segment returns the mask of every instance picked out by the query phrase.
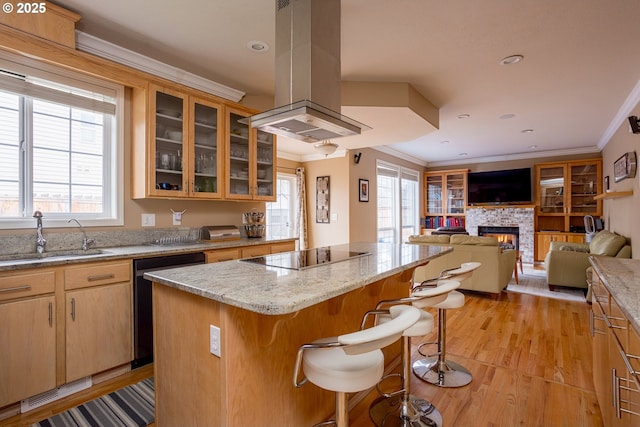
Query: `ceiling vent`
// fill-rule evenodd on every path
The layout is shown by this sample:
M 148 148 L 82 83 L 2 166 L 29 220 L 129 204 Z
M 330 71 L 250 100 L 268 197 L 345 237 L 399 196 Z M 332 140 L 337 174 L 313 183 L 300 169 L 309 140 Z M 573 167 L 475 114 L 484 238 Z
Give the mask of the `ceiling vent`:
M 270 133 L 310 143 L 360 134 L 363 129 L 368 131 L 369 127 L 340 114 L 341 106 L 340 18 L 341 10 L 340 0 L 276 0 L 275 80 L 275 108 L 250 117 L 251 127 Z

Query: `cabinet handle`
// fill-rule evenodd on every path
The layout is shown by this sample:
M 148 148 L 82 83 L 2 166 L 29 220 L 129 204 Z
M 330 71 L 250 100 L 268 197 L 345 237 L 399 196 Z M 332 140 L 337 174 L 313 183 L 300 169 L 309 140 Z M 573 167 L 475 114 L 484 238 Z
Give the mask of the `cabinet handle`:
M 72 298 L 71 301 L 71 313 L 72 321 L 75 321 L 75 298 Z
M 611 399 L 612 399 L 611 403 L 613 407 L 617 417 L 620 418 L 619 412 L 618 409 L 618 405 L 619 401 L 617 397 L 618 389 L 617 385 L 618 385 L 616 369 L 612 367 L 611 374 L 611 380 L 612 380 L 611 384 L 612 390 Z
M 592 337 L 596 334 L 600 334 L 607 335 L 608 333 L 607 331 L 596 329 L 595 324 L 595 320 L 605 321 L 604 320 L 604 318 L 600 316 L 596 316 L 592 310 L 590 313 L 590 332 Z
M 20 286 L 9 288 L 0 289 L 0 293 L 9 292 L 14 292 L 27 290 L 31 290 L 31 285 L 24 285 Z
M 110 274 L 97 275 L 93 276 L 88 276 L 87 280 L 90 282 L 95 281 L 109 279 L 113 278 L 116 276 L 112 273 L 108 273 Z
M 53 308 L 53 303 L 50 302 L 48 305 L 48 316 L 49 326 L 52 327 L 53 325 L 53 313 L 52 306 Z

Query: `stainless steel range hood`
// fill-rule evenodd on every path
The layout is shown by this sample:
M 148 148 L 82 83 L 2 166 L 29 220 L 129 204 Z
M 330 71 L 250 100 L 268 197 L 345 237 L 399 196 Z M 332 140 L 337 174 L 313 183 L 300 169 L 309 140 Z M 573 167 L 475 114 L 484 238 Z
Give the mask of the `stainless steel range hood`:
M 275 93 L 275 102 L 276 108 L 250 117 L 251 127 L 270 133 L 311 143 L 347 136 L 360 134 L 362 130 L 369 130 L 368 126 L 340 114 L 341 106 L 340 22 L 340 0 L 276 0 Z

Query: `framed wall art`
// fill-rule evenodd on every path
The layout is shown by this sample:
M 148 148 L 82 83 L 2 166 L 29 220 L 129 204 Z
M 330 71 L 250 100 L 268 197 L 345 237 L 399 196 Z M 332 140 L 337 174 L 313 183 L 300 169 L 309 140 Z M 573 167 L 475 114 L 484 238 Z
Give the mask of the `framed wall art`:
M 359 179 L 359 201 L 362 202 L 368 202 L 369 200 L 369 180 L 365 179 Z
M 614 181 L 618 182 L 628 178 L 634 178 L 636 174 L 637 163 L 637 159 L 635 151 L 631 152 L 628 152 L 623 155 L 614 162 Z
M 329 193 L 330 185 L 329 176 L 321 176 L 316 178 L 316 223 L 330 223 L 330 202 Z

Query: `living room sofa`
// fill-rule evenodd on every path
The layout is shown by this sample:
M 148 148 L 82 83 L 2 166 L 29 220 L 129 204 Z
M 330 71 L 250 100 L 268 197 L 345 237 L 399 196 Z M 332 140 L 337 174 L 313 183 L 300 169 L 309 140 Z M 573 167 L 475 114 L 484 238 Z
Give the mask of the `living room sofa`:
M 414 281 L 420 281 L 438 276 L 442 270 L 456 267 L 466 262 L 478 262 L 482 264 L 474 273 L 472 277 L 463 281 L 460 288 L 467 290 L 489 293 L 496 299 L 510 281 L 513 275 L 517 252 L 512 249 L 502 249 L 496 237 L 484 237 L 455 234 L 453 235 L 437 235 L 433 236 L 415 235 L 409 237 L 408 242 L 412 244 L 419 244 L 445 246 L 453 247 L 453 252 L 431 260 L 427 265 L 416 269 L 414 275 Z
M 592 237 L 591 242 L 587 244 L 564 242 L 552 242 L 544 260 L 547 282 L 551 291 L 556 286 L 563 286 L 588 289 L 586 271 L 589 266 L 589 256 L 612 256 L 622 258 L 631 258 L 631 248 L 625 237 L 606 230 L 602 230 Z

